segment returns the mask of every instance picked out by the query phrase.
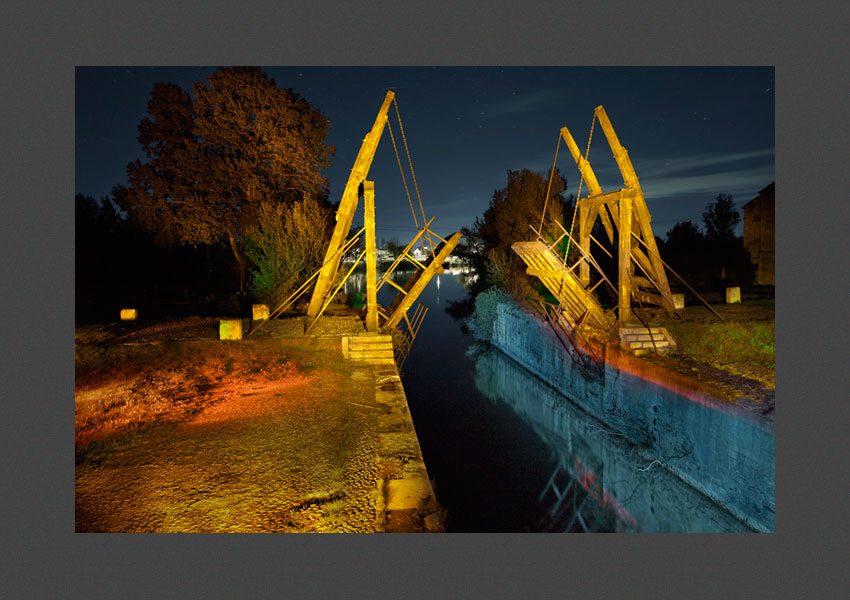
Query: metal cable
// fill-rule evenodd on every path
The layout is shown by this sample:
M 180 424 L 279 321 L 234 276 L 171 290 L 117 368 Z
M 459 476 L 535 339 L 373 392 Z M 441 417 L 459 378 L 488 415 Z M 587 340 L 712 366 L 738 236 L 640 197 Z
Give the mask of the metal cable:
M 398 151 L 392 128 L 390 122 L 387 120 L 387 127 L 389 131 L 392 144 L 399 169 L 409 204 L 416 229 L 419 229 L 418 221 L 415 212 L 405 175 Z
M 402 122 L 398 105 L 397 99 L 393 98 L 393 102 L 396 113 L 402 139 L 405 149 L 411 174 L 412 181 L 415 189 L 423 220 L 424 223 L 427 219 L 422 201 L 420 192 L 416 178 L 412 160 Z M 433 241 L 428 232 L 426 232 L 432 257 L 434 257 Z

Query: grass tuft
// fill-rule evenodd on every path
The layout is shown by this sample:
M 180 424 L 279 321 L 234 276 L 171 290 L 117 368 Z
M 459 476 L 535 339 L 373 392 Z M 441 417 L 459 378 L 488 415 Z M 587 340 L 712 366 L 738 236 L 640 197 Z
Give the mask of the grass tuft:
M 762 382 L 770 387 L 775 387 L 775 321 L 761 321 L 742 323 L 729 322 L 719 323 L 682 323 L 670 324 L 666 327 L 677 342 L 676 353 L 711 365 L 717 368 Z

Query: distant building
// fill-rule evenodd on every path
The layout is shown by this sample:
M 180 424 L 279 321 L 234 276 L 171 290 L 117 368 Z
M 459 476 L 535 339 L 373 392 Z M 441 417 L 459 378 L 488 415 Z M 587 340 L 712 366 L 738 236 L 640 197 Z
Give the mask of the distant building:
M 760 191 L 756 197 L 744 205 L 744 226 L 743 241 L 745 249 L 749 252 L 751 260 L 756 267 L 755 283 L 765 285 L 775 285 L 775 182 L 772 183 Z

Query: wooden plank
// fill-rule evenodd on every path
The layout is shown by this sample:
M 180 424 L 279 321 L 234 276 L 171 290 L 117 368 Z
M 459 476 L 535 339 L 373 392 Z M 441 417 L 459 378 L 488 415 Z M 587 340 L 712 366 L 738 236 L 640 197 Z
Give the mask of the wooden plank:
M 321 313 L 322 307 L 331 288 L 338 270 L 342 254 L 339 250 L 343 245 L 349 233 L 358 202 L 358 190 L 360 185 L 367 177 L 377 146 L 386 123 L 389 107 L 394 98 L 394 92 L 388 91 L 371 130 L 365 137 L 359 151 L 343 192 L 336 216 L 336 224 L 309 304 L 307 315 L 313 320 Z
M 600 194 L 602 190 L 597 178 L 589 162 L 582 157 L 579 149 L 572 135 L 567 127 L 563 127 L 560 131 L 562 137 L 565 141 L 569 150 L 581 173 L 584 181 L 592 195 Z
M 396 326 L 424 289 L 433 276 L 442 271 L 442 265 L 454 249 L 461 239 L 461 233 L 457 232 L 450 237 L 446 243 L 441 245 L 437 253 L 424 271 L 414 276 L 406 288 L 407 294 L 398 297 L 388 311 L 389 318 L 382 326 L 386 329 L 390 329 Z
M 632 276 L 632 283 L 636 286 L 638 286 L 655 289 L 653 282 L 649 279 L 644 277 L 638 276 Z
M 586 205 L 589 208 L 596 207 L 600 207 L 604 205 L 618 204 L 625 193 L 634 196 L 634 191 L 626 189 L 620 189 L 615 191 L 606 193 L 601 193 L 597 195 L 590 195 L 578 203 Z
M 619 318 L 621 323 L 627 323 L 631 318 L 631 310 L 630 306 L 631 292 L 629 279 L 631 263 L 631 236 L 622 232 L 631 230 L 632 208 L 633 198 L 624 196 L 620 203 L 619 249 L 618 274 L 619 298 Z
M 632 290 L 632 296 L 635 300 L 645 304 L 650 304 L 659 306 L 663 306 L 663 299 L 660 295 L 643 292 L 642 291 Z
M 378 332 L 377 296 L 376 287 L 377 282 L 376 261 L 375 218 L 375 204 L 374 181 L 363 181 L 364 197 L 364 223 L 366 231 L 365 239 L 366 245 L 366 293 L 367 299 L 366 328 L 368 332 Z
M 579 211 L 579 242 L 580 246 L 584 252 L 589 252 L 590 242 L 590 235 L 591 227 L 588 223 L 590 215 L 590 208 L 581 202 L 578 207 Z M 586 262 L 579 268 L 579 280 L 585 287 L 589 282 L 589 266 Z

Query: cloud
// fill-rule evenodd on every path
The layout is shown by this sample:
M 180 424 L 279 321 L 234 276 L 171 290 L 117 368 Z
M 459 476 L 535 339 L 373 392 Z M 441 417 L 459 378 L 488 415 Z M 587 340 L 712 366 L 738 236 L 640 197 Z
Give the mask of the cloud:
M 760 167 L 751 169 L 729 170 L 706 174 L 675 177 L 643 177 L 640 181 L 645 194 L 648 199 L 658 199 L 679 198 L 686 195 L 697 194 L 714 194 L 725 193 L 734 196 L 739 201 L 747 201 L 755 197 L 758 192 L 776 178 L 772 164 Z
M 721 164 L 732 163 L 766 157 L 774 157 L 774 148 L 765 149 L 755 150 L 731 154 L 725 153 L 707 153 L 670 159 L 666 158 L 650 158 L 641 162 L 640 167 L 645 175 L 653 177 L 702 169 Z
M 679 198 L 686 195 L 727 193 L 739 200 L 750 200 L 760 190 L 775 179 L 774 162 L 761 160 L 757 165 L 741 167 L 742 162 L 774 157 L 774 149 L 770 148 L 729 154 L 707 153 L 675 158 L 646 157 L 635 161 L 635 167 L 647 200 L 670 199 Z M 622 187 L 623 183 L 618 169 L 612 160 L 603 166 L 592 165 L 604 190 L 609 191 Z M 728 165 L 720 171 L 715 167 Z

